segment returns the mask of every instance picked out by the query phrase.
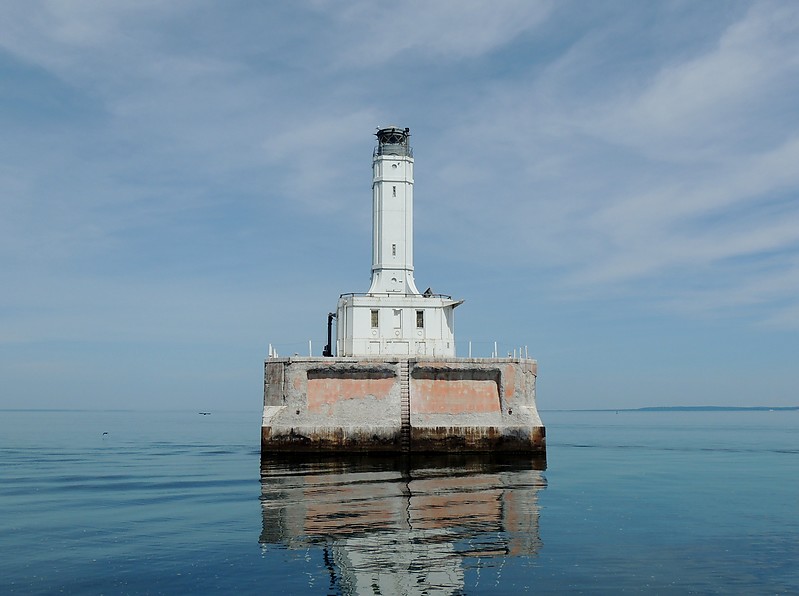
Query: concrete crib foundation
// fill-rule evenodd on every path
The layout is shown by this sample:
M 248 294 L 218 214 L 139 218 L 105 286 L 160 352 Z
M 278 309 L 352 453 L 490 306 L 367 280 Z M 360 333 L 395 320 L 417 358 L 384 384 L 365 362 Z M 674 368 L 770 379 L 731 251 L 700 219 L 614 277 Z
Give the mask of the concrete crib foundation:
M 262 452 L 374 451 L 415 452 L 477 452 L 502 451 L 545 454 L 545 430 L 536 408 L 535 393 L 537 366 L 535 360 L 504 358 L 493 359 L 433 358 L 270 358 L 265 365 L 264 408 L 262 426 Z

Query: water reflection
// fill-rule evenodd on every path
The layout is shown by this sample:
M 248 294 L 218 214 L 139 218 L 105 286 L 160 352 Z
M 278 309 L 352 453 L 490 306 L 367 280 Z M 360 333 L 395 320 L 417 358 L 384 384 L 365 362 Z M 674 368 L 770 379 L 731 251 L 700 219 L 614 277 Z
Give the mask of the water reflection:
M 508 557 L 535 556 L 540 548 L 538 493 L 546 485 L 543 460 L 451 456 L 439 458 L 412 459 L 360 457 L 344 459 L 262 459 L 261 472 L 263 527 L 260 539 L 262 545 L 278 544 L 293 549 L 307 549 L 309 545 L 323 546 L 324 563 L 330 573 L 330 591 L 347 594 L 447 594 L 463 590 L 466 570 L 474 569 L 478 577 L 491 573 L 497 581 Z

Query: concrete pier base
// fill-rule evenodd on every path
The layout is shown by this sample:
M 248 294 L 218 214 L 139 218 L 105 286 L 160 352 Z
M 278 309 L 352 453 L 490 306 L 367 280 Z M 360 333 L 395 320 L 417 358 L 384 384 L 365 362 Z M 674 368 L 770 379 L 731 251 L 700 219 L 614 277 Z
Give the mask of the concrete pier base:
M 545 429 L 536 409 L 535 392 L 537 366 L 535 360 L 504 358 L 493 359 L 431 358 L 271 358 L 265 362 L 264 408 L 262 426 L 262 452 L 374 451 L 391 452 L 486 452 L 497 451 L 545 454 Z

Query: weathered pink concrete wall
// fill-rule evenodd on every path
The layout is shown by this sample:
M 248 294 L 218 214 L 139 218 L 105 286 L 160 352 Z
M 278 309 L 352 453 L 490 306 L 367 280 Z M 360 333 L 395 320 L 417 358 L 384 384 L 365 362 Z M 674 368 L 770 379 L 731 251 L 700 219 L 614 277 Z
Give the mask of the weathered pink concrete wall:
M 262 451 L 414 451 L 425 452 L 482 451 L 519 451 L 545 454 L 545 429 L 537 412 L 535 398 L 536 364 L 533 360 L 433 358 L 293 358 L 267 360 L 265 368 L 264 409 L 262 425 Z
M 368 379 L 316 378 L 318 379 L 308 379 L 307 386 L 307 408 L 309 412 L 319 413 L 341 401 L 350 400 L 361 400 L 367 398 L 386 399 L 395 383 L 396 378 Z
M 447 414 L 482 413 L 499 412 L 501 408 L 497 386 L 496 382 L 488 380 L 473 380 L 457 379 L 453 380 L 413 379 L 411 383 L 411 393 L 413 397 L 411 404 L 411 412 L 415 414 L 426 414 L 430 413 Z

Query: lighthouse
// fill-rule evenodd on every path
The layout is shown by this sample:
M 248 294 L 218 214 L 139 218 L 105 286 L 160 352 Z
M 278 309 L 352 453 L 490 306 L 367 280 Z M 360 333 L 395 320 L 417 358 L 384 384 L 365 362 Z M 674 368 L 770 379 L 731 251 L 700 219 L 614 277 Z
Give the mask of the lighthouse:
M 386 125 L 377 129 L 372 161 L 371 199 L 372 221 L 371 280 L 366 292 L 340 294 L 335 313 L 328 313 L 328 341 L 322 355 L 279 357 L 271 347 L 265 363 L 261 448 L 264 455 L 280 452 L 446 452 L 523 452 L 544 457 L 546 452 L 545 428 L 536 408 L 537 361 L 521 356 L 498 358 L 496 347 L 491 358 L 456 357 L 453 310 L 464 301 L 428 289 L 420 293 L 415 282 L 413 239 L 414 205 L 414 161 L 409 129 Z M 335 343 L 331 332 L 336 319 Z M 360 203 L 367 209 L 370 201 Z
M 370 287 L 367 292 L 341 294 L 337 308 L 337 356 L 417 355 L 421 356 L 454 357 L 456 353 L 454 335 L 454 309 L 463 302 L 446 295 L 418 291 L 414 278 L 413 253 L 413 221 L 414 161 L 409 129 L 386 125 L 376 130 L 377 143 L 373 153 L 372 172 L 372 262 Z

